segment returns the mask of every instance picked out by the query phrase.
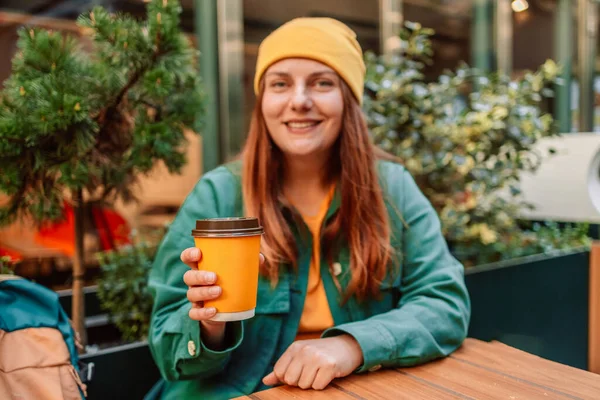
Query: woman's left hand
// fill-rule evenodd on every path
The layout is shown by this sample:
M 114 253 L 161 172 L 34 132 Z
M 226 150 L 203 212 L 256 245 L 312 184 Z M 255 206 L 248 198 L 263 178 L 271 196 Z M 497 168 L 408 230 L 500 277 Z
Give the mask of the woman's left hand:
M 268 386 L 273 386 L 279 383 L 283 383 L 292 386 L 297 386 L 303 389 L 323 390 L 333 379 L 344 377 L 355 371 L 363 362 L 363 354 L 357 341 L 351 335 L 341 335 L 336 337 L 321 339 L 298 341 L 291 344 L 275 365 L 273 371 L 263 379 L 263 383 Z

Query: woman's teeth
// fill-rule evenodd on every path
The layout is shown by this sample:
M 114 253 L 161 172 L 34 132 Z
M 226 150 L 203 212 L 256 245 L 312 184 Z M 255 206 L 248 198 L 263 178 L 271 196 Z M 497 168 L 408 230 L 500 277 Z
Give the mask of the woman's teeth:
M 313 122 L 289 122 L 288 125 L 290 128 L 295 129 L 302 129 L 310 127 L 315 126 L 319 123 L 315 121 Z

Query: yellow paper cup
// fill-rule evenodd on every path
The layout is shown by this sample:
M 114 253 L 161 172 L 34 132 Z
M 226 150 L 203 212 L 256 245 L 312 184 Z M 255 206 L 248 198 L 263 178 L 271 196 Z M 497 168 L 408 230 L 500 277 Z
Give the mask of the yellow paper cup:
M 222 293 L 220 297 L 214 300 L 204 302 L 204 307 L 215 307 L 217 312 L 211 321 L 237 321 L 252 318 L 255 314 L 258 284 L 260 246 L 263 229 L 256 218 L 221 218 L 213 219 L 196 220 L 196 228 L 192 232 L 195 242 L 195 246 L 201 250 L 202 256 L 198 266 L 200 270 L 215 272 L 217 279 L 216 285 L 222 287 Z

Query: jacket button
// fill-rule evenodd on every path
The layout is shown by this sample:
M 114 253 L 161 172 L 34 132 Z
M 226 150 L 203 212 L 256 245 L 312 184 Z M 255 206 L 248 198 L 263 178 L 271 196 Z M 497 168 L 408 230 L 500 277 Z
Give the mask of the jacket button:
M 374 372 L 379 370 L 383 366 L 379 365 L 375 365 L 377 366 L 374 366 L 368 369 L 369 372 Z
M 333 275 L 337 277 L 338 276 L 340 275 L 342 271 L 342 267 L 340 263 L 338 262 L 337 262 L 332 265 L 332 271 Z
M 189 352 L 190 356 L 194 356 L 196 353 L 196 346 L 194 341 L 193 340 L 189 340 L 187 345 L 188 349 L 188 354 Z

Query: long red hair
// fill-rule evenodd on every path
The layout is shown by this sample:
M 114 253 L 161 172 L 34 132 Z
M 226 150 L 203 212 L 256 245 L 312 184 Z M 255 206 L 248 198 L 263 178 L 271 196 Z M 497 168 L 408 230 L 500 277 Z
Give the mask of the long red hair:
M 376 162 L 378 158 L 393 158 L 372 144 L 365 119 L 361 109 L 348 86 L 341 80 L 344 108 L 341 132 L 334 146 L 328 170 L 331 176 L 325 178 L 338 184 L 341 196 L 340 208 L 327 225 L 322 234 L 322 249 L 331 266 L 341 245 L 347 245 L 350 250 L 351 279 L 345 291 L 345 300 L 354 295 L 360 299 L 377 296 L 382 281 L 386 276 L 393 253 L 390 243 L 391 230 L 382 190 L 378 181 Z M 270 137 L 262 113 L 261 106 L 264 88 L 262 83 L 253 112 L 248 136 L 242 154 L 243 165 L 242 174 L 243 194 L 246 214 L 258 217 L 265 231 L 262 243 L 262 251 L 267 261 L 262 265 L 261 274 L 271 279 L 273 283 L 277 282 L 280 263 L 289 263 L 296 266 L 298 254 L 293 234 L 284 215 L 281 176 L 283 156 Z

